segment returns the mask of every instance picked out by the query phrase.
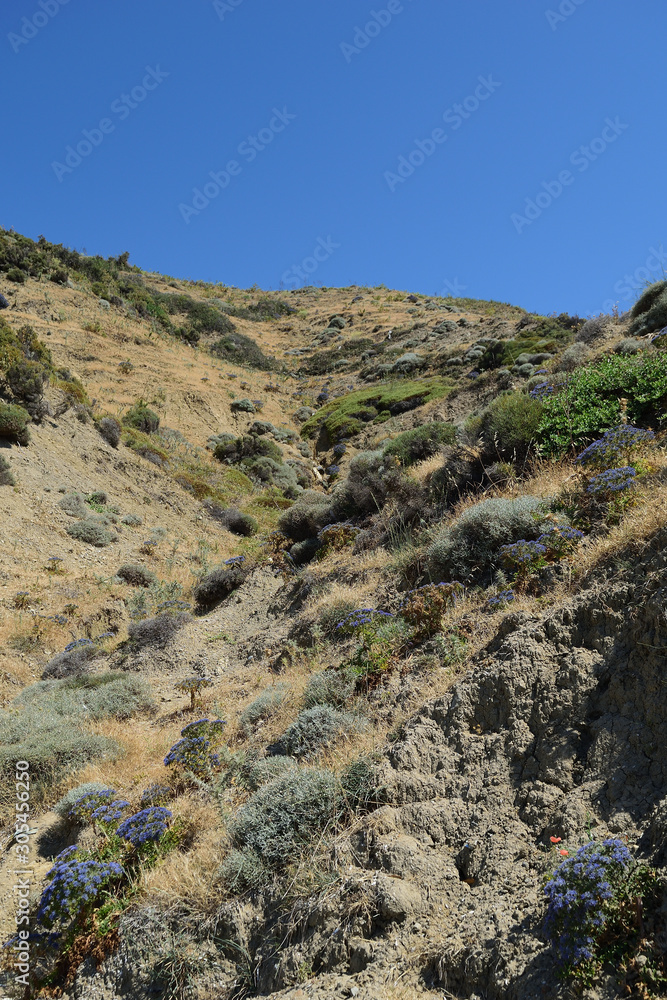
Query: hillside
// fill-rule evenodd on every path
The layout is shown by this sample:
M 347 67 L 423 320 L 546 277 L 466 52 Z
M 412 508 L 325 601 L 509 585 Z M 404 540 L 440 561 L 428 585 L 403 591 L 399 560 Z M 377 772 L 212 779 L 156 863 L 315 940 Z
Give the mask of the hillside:
M 0 230 L 0 759 L 4 777 L 0 806 L 0 935 L 9 943 L 0 977 L 4 994 L 85 1000 L 303 998 L 514 1000 L 667 996 L 667 834 L 666 525 L 667 281 L 650 286 L 624 316 L 538 316 L 504 303 L 423 296 L 381 288 L 246 290 L 142 272 L 124 255 L 106 260 Z M 16 869 L 29 871 L 29 894 L 16 894 Z M 22 913 L 31 938 L 14 937 Z

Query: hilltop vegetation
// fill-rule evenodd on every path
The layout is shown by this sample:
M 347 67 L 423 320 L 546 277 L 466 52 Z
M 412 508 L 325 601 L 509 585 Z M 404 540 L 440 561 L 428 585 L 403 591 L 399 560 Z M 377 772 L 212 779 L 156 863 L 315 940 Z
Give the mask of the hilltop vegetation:
M 144 273 L 124 254 L 107 260 L 0 230 L 0 289 L 9 304 L 0 314 L 0 503 L 8 545 L 0 555 L 0 761 L 5 781 L 0 803 L 7 859 L 0 868 L 3 940 L 13 934 L 12 872 L 17 860 L 35 873 L 31 899 L 30 988 L 34 996 L 166 997 L 399 1000 L 447 996 L 558 1000 L 570 988 L 589 998 L 664 997 L 667 984 L 664 863 L 667 723 L 664 652 L 667 361 L 663 282 L 646 290 L 629 316 L 537 316 L 506 304 L 420 296 L 378 288 L 248 291 Z M 15 764 L 29 763 L 31 833 L 15 838 Z M 19 996 L 8 962 L 1 981 L 6 995 Z

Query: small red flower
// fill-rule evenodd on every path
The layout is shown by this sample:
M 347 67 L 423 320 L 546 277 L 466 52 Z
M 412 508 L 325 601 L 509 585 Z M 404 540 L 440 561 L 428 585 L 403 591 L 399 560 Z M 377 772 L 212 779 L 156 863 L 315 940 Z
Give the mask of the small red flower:
M 558 837 L 551 836 L 550 839 L 551 843 L 556 844 L 561 842 L 562 838 Z
M 567 856 L 569 855 L 569 851 L 565 850 L 559 850 L 559 853 L 563 856 Z

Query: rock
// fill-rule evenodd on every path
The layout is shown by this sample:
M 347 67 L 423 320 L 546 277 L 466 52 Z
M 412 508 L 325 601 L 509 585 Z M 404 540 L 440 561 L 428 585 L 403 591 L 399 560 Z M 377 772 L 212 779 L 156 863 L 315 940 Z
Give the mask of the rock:
M 376 900 L 379 914 L 385 920 L 391 922 L 400 922 L 413 913 L 420 910 L 422 905 L 422 895 L 420 889 L 412 883 L 401 879 L 378 876 Z

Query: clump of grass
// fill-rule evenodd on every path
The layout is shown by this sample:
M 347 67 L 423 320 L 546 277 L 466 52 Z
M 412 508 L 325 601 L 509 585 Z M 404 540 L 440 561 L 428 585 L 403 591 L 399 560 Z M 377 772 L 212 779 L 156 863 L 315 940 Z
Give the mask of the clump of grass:
M 286 684 L 278 684 L 265 690 L 249 705 L 241 713 L 239 720 L 246 733 L 251 733 L 258 723 L 265 721 L 278 712 L 289 695 L 289 690 Z

